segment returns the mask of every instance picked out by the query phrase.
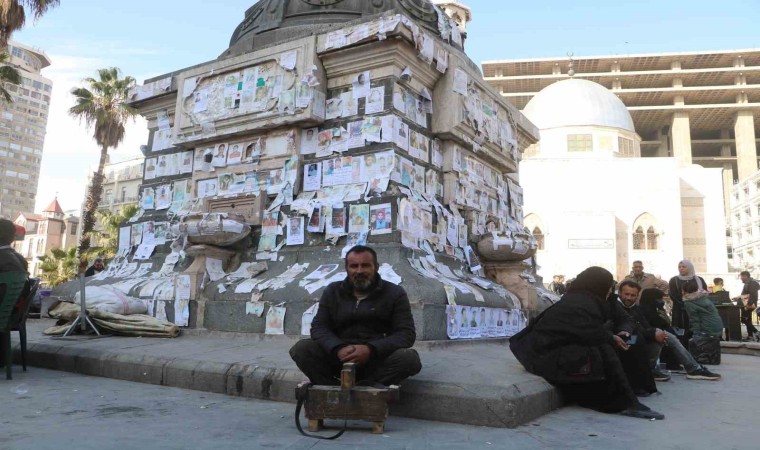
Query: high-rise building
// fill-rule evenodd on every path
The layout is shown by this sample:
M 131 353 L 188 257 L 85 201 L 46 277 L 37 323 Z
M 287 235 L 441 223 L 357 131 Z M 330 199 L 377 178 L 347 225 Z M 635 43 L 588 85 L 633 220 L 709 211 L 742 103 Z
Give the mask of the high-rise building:
M 40 50 L 10 40 L 7 51 L 10 57 L 8 63 L 19 71 L 23 82 L 18 86 L 6 84 L 5 88 L 13 98 L 12 103 L 0 102 L 0 217 L 13 218 L 20 212 L 34 211 L 37 190 L 52 89 L 52 81 L 41 75 L 41 70 L 49 66 L 51 62 L 48 56 Z

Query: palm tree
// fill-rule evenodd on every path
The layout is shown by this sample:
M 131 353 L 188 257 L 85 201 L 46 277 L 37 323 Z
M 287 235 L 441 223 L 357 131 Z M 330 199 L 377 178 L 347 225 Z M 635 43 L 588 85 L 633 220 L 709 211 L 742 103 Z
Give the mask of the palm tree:
M 49 254 L 43 256 L 38 258 L 41 262 L 39 267 L 42 273 L 41 277 L 44 283 L 49 287 L 54 287 L 76 278 L 79 264 L 79 260 L 77 257 L 77 248 L 73 247 L 68 250 L 58 249 L 52 249 Z
M 109 148 L 115 148 L 123 141 L 125 134 L 125 124 L 136 115 L 136 111 L 127 104 L 130 89 L 134 88 L 135 80 L 130 75 L 120 79 L 121 71 L 116 67 L 98 70 L 98 79 L 88 78 L 84 80 L 87 86 L 73 89 L 72 93 L 75 97 L 76 104 L 68 110 L 70 115 L 84 122 L 86 126 L 94 129 L 93 137 L 101 149 L 98 169 L 93 175 L 83 213 L 83 222 L 82 237 L 79 244 L 80 255 L 90 247 L 90 234 L 94 228 L 96 211 L 102 195 L 104 177 L 103 172 L 107 158 Z
M 59 5 L 60 0 L 0 0 L 0 48 L 5 47 L 12 33 L 22 28 L 26 21 L 27 12 L 31 13 L 34 19 L 38 19 L 51 8 Z
M 0 53 L 0 101 L 4 101 L 10 103 L 13 101 L 12 97 L 6 88 L 6 83 L 17 85 L 21 85 L 22 79 L 17 69 L 7 64 L 9 57 L 8 53 L 4 53 Z
M 109 210 L 97 211 L 96 215 L 102 229 L 100 230 L 93 230 L 90 234 L 90 241 L 93 246 L 82 255 L 90 259 L 92 259 L 98 256 L 107 259 L 111 259 L 118 253 L 119 233 L 121 226 L 136 214 L 139 209 L 137 205 L 125 205 L 115 214 Z

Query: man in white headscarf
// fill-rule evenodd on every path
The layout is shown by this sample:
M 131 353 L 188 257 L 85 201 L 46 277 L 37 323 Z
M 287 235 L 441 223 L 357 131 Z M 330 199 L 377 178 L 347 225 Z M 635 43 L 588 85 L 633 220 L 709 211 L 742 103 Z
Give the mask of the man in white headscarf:
M 689 319 L 683 305 L 682 288 L 685 283 L 690 280 L 695 279 L 699 287 L 699 291 L 706 291 L 706 284 L 703 278 L 696 275 L 693 264 L 688 260 L 681 260 L 678 265 L 679 274 L 670 279 L 669 286 L 669 296 L 673 303 L 672 312 L 672 324 L 674 327 L 681 328 L 685 330 L 689 330 Z

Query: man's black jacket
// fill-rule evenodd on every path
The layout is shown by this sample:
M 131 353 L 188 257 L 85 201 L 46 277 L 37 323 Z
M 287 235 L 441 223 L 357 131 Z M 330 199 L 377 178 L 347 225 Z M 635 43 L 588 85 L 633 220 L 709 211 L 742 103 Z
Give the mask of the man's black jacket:
M 636 333 L 649 342 L 655 342 L 656 328 L 652 326 L 638 305 L 634 304 L 632 307 L 628 308 L 623 305 L 624 310 L 629 314 L 636 324 Z
M 392 283 L 384 281 L 378 276 L 367 297 L 360 302 L 353 293 L 353 285 L 348 279 L 330 284 L 325 290 L 320 300 L 318 312 L 312 323 L 311 330 L 312 339 L 321 345 L 324 350 L 333 355 L 344 346 L 352 344 L 366 344 L 372 349 L 372 358 L 385 359 L 398 349 L 409 348 L 414 344 L 416 337 L 415 327 L 408 298 L 404 289 Z

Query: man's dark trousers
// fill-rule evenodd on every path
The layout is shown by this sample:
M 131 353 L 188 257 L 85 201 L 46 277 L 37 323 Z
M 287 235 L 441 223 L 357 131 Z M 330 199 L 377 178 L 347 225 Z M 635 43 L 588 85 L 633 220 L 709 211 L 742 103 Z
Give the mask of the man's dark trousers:
M 400 384 L 403 380 L 420 372 L 421 366 L 419 355 L 414 349 L 399 349 L 383 360 L 371 359 L 366 363 L 357 367 L 357 381 L 380 383 L 387 386 Z M 336 356 L 327 353 L 317 342 L 310 339 L 304 339 L 295 344 L 290 350 L 290 355 L 300 369 L 314 385 L 340 385 L 340 375 L 342 364 Z

